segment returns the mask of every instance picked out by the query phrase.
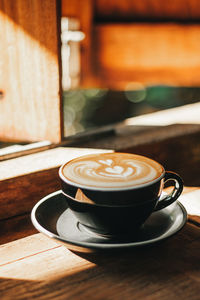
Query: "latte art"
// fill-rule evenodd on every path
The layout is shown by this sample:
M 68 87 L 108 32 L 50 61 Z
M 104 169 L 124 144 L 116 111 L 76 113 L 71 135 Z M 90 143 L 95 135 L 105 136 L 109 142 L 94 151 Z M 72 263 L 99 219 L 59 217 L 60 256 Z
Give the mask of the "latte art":
M 63 174 L 66 180 L 75 185 L 85 187 L 109 189 L 118 188 L 123 188 L 132 187 L 144 184 L 155 180 L 161 176 L 163 172 L 162 166 L 158 163 L 148 158 L 142 156 L 130 154 L 122 153 L 105 153 L 103 154 L 93 155 L 89 155 L 75 159 L 69 162 L 64 166 L 63 170 Z

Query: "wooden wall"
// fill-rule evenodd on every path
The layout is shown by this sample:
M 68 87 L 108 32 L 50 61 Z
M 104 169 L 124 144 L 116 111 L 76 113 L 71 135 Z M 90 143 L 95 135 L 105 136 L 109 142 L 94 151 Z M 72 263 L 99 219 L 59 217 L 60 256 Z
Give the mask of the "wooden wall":
M 81 19 L 81 30 L 85 32 L 87 41 L 83 41 L 82 48 L 82 67 L 81 72 L 82 76 L 81 85 L 85 87 L 95 86 L 106 87 L 114 89 L 124 89 L 128 83 L 138 81 L 146 85 L 167 84 L 186 86 L 200 86 L 200 43 L 198 37 L 200 34 L 200 3 L 195 0 L 180 0 L 174 1 L 148 0 L 141 1 L 129 0 L 122 1 L 118 0 L 115 1 L 111 0 L 83 1 L 90 6 L 89 14 L 87 9 L 78 1 L 62 0 L 62 14 L 69 17 L 76 17 Z M 87 29 L 85 19 L 89 20 Z
M 62 116 L 62 108 L 61 87 L 60 82 L 61 78 L 60 43 L 60 2 L 55 0 L 18 0 L 14 1 L 10 0 L 0 0 L 0 89 L 3 94 L 0 100 L 0 138 L 7 140 L 18 140 L 31 141 L 48 140 L 52 142 L 57 142 L 61 141 L 63 133 Z

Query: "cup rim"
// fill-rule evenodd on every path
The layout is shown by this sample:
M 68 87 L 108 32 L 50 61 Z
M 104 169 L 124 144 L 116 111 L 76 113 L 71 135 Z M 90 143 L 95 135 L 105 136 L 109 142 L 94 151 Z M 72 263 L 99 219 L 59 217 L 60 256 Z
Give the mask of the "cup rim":
M 163 178 L 165 174 L 165 170 L 163 166 L 158 162 L 148 157 L 142 155 L 134 154 L 135 155 L 145 157 L 153 161 L 154 161 L 160 165 L 162 169 L 162 174 L 158 177 L 151 181 L 145 183 L 132 186 L 120 187 L 101 187 L 87 186 L 71 181 L 64 176 L 63 171 L 64 168 L 68 163 L 76 158 L 70 160 L 64 163 L 59 169 L 59 176 L 63 182 L 67 184 L 76 188 L 80 188 L 81 189 L 94 191 L 105 192 L 112 192 L 119 191 L 134 190 L 146 187 L 151 185 L 159 181 Z M 85 156 L 90 156 L 90 154 L 88 155 L 82 155 Z

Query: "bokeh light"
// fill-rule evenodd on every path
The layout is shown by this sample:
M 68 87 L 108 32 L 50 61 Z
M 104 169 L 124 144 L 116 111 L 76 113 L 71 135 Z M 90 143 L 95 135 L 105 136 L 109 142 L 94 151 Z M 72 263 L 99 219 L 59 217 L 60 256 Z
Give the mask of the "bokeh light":
M 131 82 L 126 86 L 125 91 L 126 98 L 130 101 L 134 103 L 138 103 L 144 101 L 146 97 L 146 90 L 145 86 L 141 83 L 137 82 Z

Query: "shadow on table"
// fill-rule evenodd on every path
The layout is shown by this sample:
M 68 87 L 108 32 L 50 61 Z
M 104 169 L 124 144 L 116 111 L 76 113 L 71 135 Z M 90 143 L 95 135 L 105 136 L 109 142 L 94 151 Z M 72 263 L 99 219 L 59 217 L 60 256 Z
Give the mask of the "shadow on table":
M 188 223 L 178 234 L 162 243 L 149 247 L 140 248 L 129 251 L 125 251 L 105 253 L 96 253 L 90 254 L 73 252 L 75 256 L 79 256 L 83 261 L 83 266 L 80 260 L 80 269 L 76 263 L 74 270 L 61 270 L 60 275 L 57 269 L 59 277 L 39 281 L 35 280 L 23 280 L 15 278 L 3 278 L 1 272 L 0 285 L 0 291 L 1 299 L 105 299 L 151 299 L 179 299 L 198 299 L 199 293 L 199 277 L 200 267 L 199 263 L 200 243 L 200 239 L 199 228 Z M 35 265 L 26 264 L 26 272 L 34 272 Z M 5 266 L 4 272 L 6 275 L 6 271 L 9 266 Z M 85 264 L 84 259 L 91 263 Z M 33 259 L 32 264 L 36 263 Z

